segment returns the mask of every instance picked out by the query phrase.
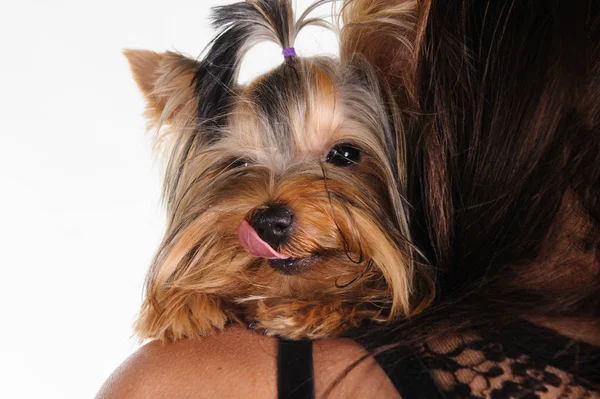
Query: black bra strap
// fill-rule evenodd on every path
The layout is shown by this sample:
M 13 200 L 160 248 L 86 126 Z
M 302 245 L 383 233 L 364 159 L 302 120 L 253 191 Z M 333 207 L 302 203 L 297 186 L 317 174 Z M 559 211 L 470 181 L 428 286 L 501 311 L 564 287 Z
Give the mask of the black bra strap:
M 278 346 L 278 399 L 314 399 L 315 395 L 314 390 L 312 343 L 311 341 L 290 341 L 280 339 Z

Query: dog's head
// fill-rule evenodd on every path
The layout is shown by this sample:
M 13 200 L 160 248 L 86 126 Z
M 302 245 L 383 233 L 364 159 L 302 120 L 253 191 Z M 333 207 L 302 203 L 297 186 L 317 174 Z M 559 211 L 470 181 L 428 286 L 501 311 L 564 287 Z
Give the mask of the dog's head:
M 259 40 L 270 39 L 289 49 L 299 29 L 314 20 L 305 17 L 294 23 L 290 0 L 260 0 L 216 8 L 215 25 L 223 28 L 200 62 L 177 54 L 126 50 L 135 78 L 148 103 L 147 116 L 157 131 L 157 143 L 166 158 L 164 193 L 167 207 L 168 228 L 147 280 L 146 296 L 136 330 L 143 337 L 170 339 L 206 334 L 230 321 L 251 322 L 269 332 L 292 338 L 332 336 L 365 319 L 384 321 L 410 315 L 430 303 L 433 291 L 428 275 L 412 260 L 407 218 L 402 194 L 404 177 L 403 142 L 393 118 L 393 106 L 370 66 L 359 59 L 345 56 L 341 61 L 326 57 L 302 58 L 287 53 L 283 64 L 247 85 L 237 85 L 237 73 L 244 53 Z

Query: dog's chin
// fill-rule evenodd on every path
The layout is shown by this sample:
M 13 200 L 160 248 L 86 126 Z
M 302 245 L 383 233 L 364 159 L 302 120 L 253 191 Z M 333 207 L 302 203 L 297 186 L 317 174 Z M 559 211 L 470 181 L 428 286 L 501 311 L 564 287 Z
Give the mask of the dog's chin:
M 321 256 L 317 255 L 301 258 L 273 259 L 267 261 L 269 265 L 280 273 L 284 275 L 296 275 L 301 273 L 321 261 Z

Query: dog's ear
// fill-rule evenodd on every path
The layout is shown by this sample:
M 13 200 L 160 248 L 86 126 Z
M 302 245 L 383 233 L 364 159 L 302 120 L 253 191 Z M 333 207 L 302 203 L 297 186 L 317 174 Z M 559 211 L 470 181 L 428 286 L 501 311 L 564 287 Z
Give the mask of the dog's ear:
M 418 44 L 422 37 L 425 11 L 429 5 L 430 1 L 395 0 L 344 0 L 342 16 L 344 26 L 341 33 L 341 45 L 340 56 L 342 60 L 348 60 L 360 54 L 374 66 L 384 79 L 402 90 L 401 94 L 410 97 L 415 96 L 414 77 L 418 52 Z
M 123 53 L 129 62 L 134 79 L 147 102 L 146 114 L 152 127 L 165 123 L 172 124 L 182 111 L 187 110 L 184 117 L 194 116 L 197 103 L 194 90 L 194 77 L 198 70 L 200 63 L 177 53 L 172 52 L 160 53 L 144 50 L 125 49 Z
M 123 52 L 128 61 L 134 78 L 140 90 L 145 97 L 149 97 L 154 88 L 157 78 L 157 73 L 162 60 L 164 56 L 155 52 L 147 50 L 125 49 Z

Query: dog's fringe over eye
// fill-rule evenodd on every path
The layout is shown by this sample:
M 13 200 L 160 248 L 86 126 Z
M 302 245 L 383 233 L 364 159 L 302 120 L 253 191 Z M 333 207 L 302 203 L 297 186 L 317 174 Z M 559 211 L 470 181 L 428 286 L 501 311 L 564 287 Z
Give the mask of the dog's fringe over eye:
M 236 168 L 243 168 L 249 166 L 250 162 L 248 159 L 242 158 L 237 158 L 239 159 L 231 160 L 233 161 L 229 164 L 229 168 L 233 169 Z
M 334 146 L 330 151 L 326 158 L 326 162 L 330 163 L 336 166 L 343 167 L 351 166 L 359 162 L 361 158 L 361 151 L 355 147 L 350 144 L 343 143 Z

